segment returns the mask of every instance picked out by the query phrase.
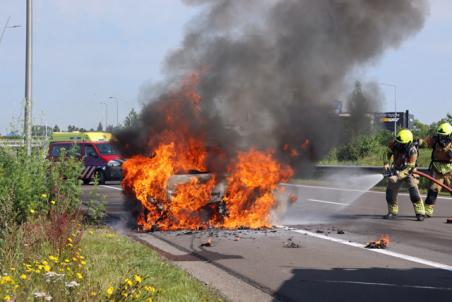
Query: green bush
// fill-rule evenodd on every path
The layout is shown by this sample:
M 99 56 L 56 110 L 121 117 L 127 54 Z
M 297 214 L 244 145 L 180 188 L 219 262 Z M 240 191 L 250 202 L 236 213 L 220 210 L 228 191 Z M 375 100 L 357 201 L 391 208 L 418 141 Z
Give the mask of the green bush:
M 361 136 L 355 137 L 348 143 L 338 147 L 336 151 L 336 156 L 337 160 L 342 161 L 357 161 L 372 154 L 381 154 L 384 150 L 384 146 L 380 142 L 381 138 L 377 135 Z
M 0 149 L 0 260 L 16 257 L 10 253 L 21 250 L 14 247 L 15 244 L 21 244 L 20 233 L 21 225 L 29 221 L 33 221 L 40 217 L 49 217 L 53 215 L 66 213 L 70 214 L 78 212 L 80 204 L 81 187 L 79 177 L 82 167 L 81 162 L 73 157 L 64 157 L 63 161 L 55 162 L 47 160 L 43 152 L 38 152 L 28 156 L 21 150 Z

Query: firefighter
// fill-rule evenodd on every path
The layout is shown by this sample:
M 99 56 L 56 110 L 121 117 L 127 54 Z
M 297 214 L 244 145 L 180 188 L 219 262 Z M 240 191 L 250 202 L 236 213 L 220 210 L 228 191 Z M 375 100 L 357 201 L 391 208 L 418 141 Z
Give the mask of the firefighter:
M 390 219 L 398 215 L 398 207 L 397 196 L 402 183 L 407 183 L 410 199 L 413 204 L 417 220 L 422 221 L 424 220 L 425 212 L 424 205 L 419 193 L 418 184 L 418 178 L 413 175 L 412 172 L 415 168 L 418 155 L 418 146 L 413 140 L 413 135 L 411 131 L 407 129 L 403 129 L 398 132 L 394 141 L 388 145 L 388 149 L 384 157 L 384 170 L 391 174 L 388 178 L 388 183 L 386 191 L 386 199 L 388 207 L 388 214 L 382 217 L 385 219 Z M 390 165 L 391 157 L 392 159 L 392 165 Z
M 439 181 L 450 187 L 452 186 L 452 124 L 446 122 L 439 125 L 434 136 L 427 138 L 425 142 L 428 147 L 432 149 L 430 169 L 431 175 Z M 432 217 L 434 210 L 434 205 L 441 188 L 440 186 L 432 182 L 427 194 L 425 201 L 425 207 L 426 217 Z

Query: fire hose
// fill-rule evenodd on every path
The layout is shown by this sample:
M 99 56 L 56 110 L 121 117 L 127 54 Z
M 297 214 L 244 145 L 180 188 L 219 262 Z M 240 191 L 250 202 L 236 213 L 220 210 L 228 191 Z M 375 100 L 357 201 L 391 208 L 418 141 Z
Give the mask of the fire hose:
M 427 179 L 431 181 L 449 192 L 452 193 L 452 188 L 451 188 L 444 184 L 439 181 L 433 177 L 425 173 L 421 172 L 417 170 L 415 170 L 411 173 L 418 175 Z
M 444 189 L 449 192 L 452 193 L 452 188 L 448 187 L 448 186 L 442 183 L 430 175 L 423 172 L 421 172 L 417 170 L 413 170 L 412 173 L 425 178 L 431 181 Z M 397 174 L 392 170 L 384 172 L 382 176 L 389 177 Z

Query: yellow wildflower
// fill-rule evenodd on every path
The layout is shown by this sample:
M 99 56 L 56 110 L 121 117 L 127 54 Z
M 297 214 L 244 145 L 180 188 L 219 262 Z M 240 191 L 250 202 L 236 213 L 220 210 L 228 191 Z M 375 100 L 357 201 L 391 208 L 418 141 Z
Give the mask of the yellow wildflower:
M 0 280 L 0 284 L 7 284 L 9 283 L 14 284 L 14 281 L 10 276 L 7 275 L 3 276 Z
M 47 194 L 43 193 L 42 195 L 41 193 L 41 198 L 44 199 L 45 199 L 49 196 Z
M 43 260 L 42 263 L 44 265 L 48 265 L 48 262 L 45 260 Z
M 138 275 L 134 275 L 134 279 L 137 283 L 141 283 L 142 282 L 142 278 Z
M 144 288 L 147 292 L 151 292 L 152 293 L 156 291 L 156 289 L 154 287 L 150 286 L 145 286 Z
M 81 263 L 83 266 L 87 264 L 87 262 L 83 260 L 82 259 Z
M 128 279 L 125 279 L 126 284 L 130 286 L 134 285 L 133 284 L 133 283 L 130 279 L 126 278 Z
M 80 273 L 76 273 L 76 277 L 81 280 L 83 279 L 83 275 Z
M 152 297 L 150 297 L 145 301 L 149 302 L 153 302 L 153 301 Z
M 90 296 L 93 297 L 94 297 L 98 294 L 94 291 L 92 291 L 91 293 L 90 291 Z
M 49 260 L 56 262 L 58 262 L 59 258 L 58 260 L 58 257 L 50 255 L 48 258 L 49 258 Z
M 4 301 L 10 301 L 11 300 L 11 296 L 7 295 L 4 296 Z
M 46 265 L 43 267 L 46 272 L 49 272 L 51 269 L 52 268 L 48 265 Z
M 27 275 L 23 274 L 20 276 L 20 279 L 25 280 L 27 279 Z
M 31 209 L 29 210 L 31 214 L 34 214 L 35 212 L 35 210 L 33 209 Z
M 69 237 L 67 240 L 67 241 L 72 243 L 73 242 L 72 238 Z
M 54 200 L 52 200 L 49 202 L 53 205 L 57 204 L 56 203 L 56 201 Z
M 85 257 L 81 255 L 80 256 L 79 258 L 81 259 L 85 259 Z
M 107 296 L 109 297 L 113 294 L 114 290 L 114 288 L 113 287 L 109 287 L 107 290 Z
M 66 263 L 70 263 L 70 260 L 66 258 L 67 259 L 64 259 L 65 264 Z
M 67 246 L 69 247 L 73 247 L 73 244 L 72 243 L 68 243 Z

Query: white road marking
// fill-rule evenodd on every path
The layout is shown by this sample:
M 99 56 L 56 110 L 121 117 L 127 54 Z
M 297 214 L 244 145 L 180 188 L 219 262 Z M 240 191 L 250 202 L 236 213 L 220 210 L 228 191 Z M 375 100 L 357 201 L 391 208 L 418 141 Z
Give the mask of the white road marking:
M 420 289 L 441 290 L 452 290 L 452 288 L 442 287 L 425 286 L 419 285 L 396 284 L 387 283 L 367 282 L 355 281 L 351 281 L 343 280 L 345 281 L 335 280 L 322 280 L 318 282 L 337 283 L 351 284 L 362 285 L 372 285 L 376 286 L 397 287 L 409 288 Z
M 308 188 L 312 188 L 328 190 L 332 190 L 350 192 L 370 193 L 379 194 L 385 194 L 385 192 L 366 190 L 350 189 L 335 187 L 322 186 L 308 185 L 297 184 L 285 183 L 281 183 L 278 185 L 287 186 L 304 187 Z M 438 199 L 452 200 L 452 197 L 448 197 L 438 196 Z M 409 194 L 407 193 L 399 193 L 399 195 L 409 196 Z M 426 195 L 422 195 L 423 198 Z
M 341 239 L 312 232 L 304 230 L 294 229 L 286 226 L 274 225 L 276 227 L 291 231 L 308 236 L 326 240 L 337 243 L 362 249 L 368 251 L 386 255 L 416 263 L 448 271 L 452 272 L 452 266 L 432 261 L 425 259 L 404 254 L 386 250 L 387 249 L 367 249 L 364 244 L 359 243 Z
M 342 203 L 329 201 L 314 199 L 309 199 L 307 200 L 319 203 L 330 204 L 344 206 L 348 204 Z
M 102 185 L 100 186 L 104 187 L 116 190 L 122 191 L 122 188 L 120 187 L 121 188 L 106 185 Z

